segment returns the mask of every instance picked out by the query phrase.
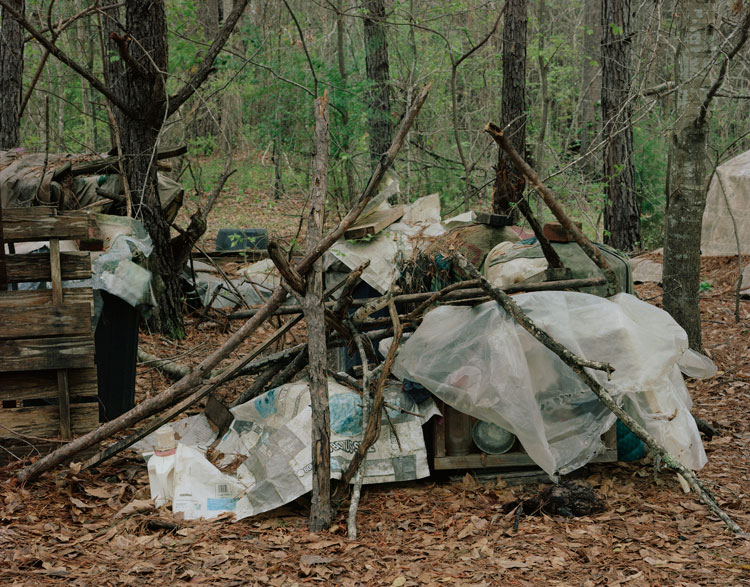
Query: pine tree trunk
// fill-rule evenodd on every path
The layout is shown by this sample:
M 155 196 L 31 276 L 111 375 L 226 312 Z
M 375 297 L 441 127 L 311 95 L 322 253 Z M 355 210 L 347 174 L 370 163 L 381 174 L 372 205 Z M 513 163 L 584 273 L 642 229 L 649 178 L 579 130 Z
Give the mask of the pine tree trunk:
M 691 348 L 702 351 L 699 297 L 700 275 L 700 246 L 702 217 L 705 205 L 707 176 L 707 155 L 706 151 L 707 123 L 700 116 L 700 108 L 706 92 L 701 86 L 704 76 L 699 74 L 710 63 L 713 19 L 711 0 L 691 0 L 683 3 L 681 12 L 680 33 L 681 47 L 676 60 L 677 109 L 679 114 L 672 136 L 672 163 L 665 220 L 663 290 L 663 306 L 687 332 Z
M 24 29 L 7 11 L 3 10 L 2 17 L 2 27 L 0 31 L 0 105 L 0 149 L 11 149 L 19 146 L 20 112 L 23 71 L 23 65 Z M 25 0 L 8 0 L 22 15 L 25 11 Z
M 368 116 L 371 167 L 374 170 L 382 154 L 386 152 L 392 142 L 393 128 L 391 116 L 388 48 L 385 28 L 383 24 L 385 17 L 385 5 L 384 0 L 366 0 L 364 4 L 366 8 L 366 14 L 364 20 L 365 54 L 367 78 L 370 84 L 367 95 L 369 105 Z
M 629 98 L 631 83 L 630 67 L 631 59 L 631 15 L 630 0 L 604 0 L 602 12 L 602 114 L 606 140 L 604 155 L 604 177 L 606 182 L 605 233 L 605 242 L 618 249 L 629 251 L 635 250 L 641 243 L 640 212 L 635 191 L 635 176 L 633 160 L 633 133 L 631 116 L 632 108 Z
M 527 9 L 526 0 L 508 0 L 504 16 L 502 60 L 503 68 L 501 126 L 514 148 L 521 156 L 525 156 L 526 109 L 525 98 L 526 44 L 527 18 Z M 494 213 L 510 215 L 516 222 L 520 216 L 513 203 L 524 194 L 525 179 L 517 170 L 505 152 L 500 149 L 498 159 L 492 204 Z
M 342 132 L 341 141 L 341 148 L 343 155 L 347 157 L 343 165 L 345 174 L 347 189 L 347 201 L 350 202 L 354 201 L 356 188 L 355 185 L 353 163 L 350 153 L 350 132 L 349 123 L 350 119 L 346 101 L 342 98 L 340 108 Z M 339 0 L 338 5 L 339 14 L 336 25 L 337 39 L 337 60 L 340 79 L 342 88 L 346 89 L 348 74 L 346 68 L 344 34 L 344 22 L 343 13 L 344 7 L 343 0 Z
M 600 127 L 597 104 L 601 96 L 601 72 L 602 0 L 584 0 L 584 33 L 582 68 L 580 151 L 582 155 L 591 149 L 593 142 L 599 131 Z M 592 178 L 597 177 L 600 169 L 598 156 L 592 153 L 582 163 L 583 167 Z
M 160 130 L 163 124 L 166 110 L 166 90 L 163 72 L 167 70 L 168 53 L 165 6 L 163 0 L 130 0 L 125 7 L 125 32 L 139 42 L 109 41 L 109 48 L 120 53 L 120 59 L 108 63 L 108 77 L 111 87 L 130 107 L 137 116 L 129 116 L 115 109 L 115 116 L 119 129 L 125 164 L 125 171 L 131 191 L 135 216 L 143 222 L 153 242 L 154 249 L 149 259 L 149 266 L 156 281 L 155 286 L 158 306 L 152 319 L 152 328 L 172 337 L 182 337 L 184 333 L 181 305 L 180 265 L 174 262 L 170 242 L 170 228 L 158 198 L 155 153 Z M 122 35 L 123 31 L 111 25 L 114 34 Z

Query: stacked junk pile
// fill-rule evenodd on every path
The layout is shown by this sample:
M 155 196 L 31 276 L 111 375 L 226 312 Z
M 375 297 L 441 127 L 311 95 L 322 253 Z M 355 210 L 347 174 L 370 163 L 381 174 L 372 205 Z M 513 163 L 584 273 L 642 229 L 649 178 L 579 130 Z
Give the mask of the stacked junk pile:
M 81 464 L 90 467 L 130 447 L 147 459 L 153 498 L 189 518 L 211 518 L 230 511 L 238 519 L 274 509 L 311 491 L 313 483 L 311 390 L 306 372 L 308 343 L 279 349 L 285 333 L 304 317 L 305 277 L 319 259 L 323 259 L 332 477 L 347 485 L 416 480 L 436 470 L 500 468 L 500 472 L 533 466 L 555 480 L 591 462 L 639 457 L 644 446 L 628 437 L 618 418 L 669 458 L 664 459 L 694 486 L 692 473 L 707 462 L 683 377 L 711 377 L 716 371 L 709 359 L 688 349 L 687 335 L 667 313 L 634 297 L 628 258 L 607 247 L 591 243 L 569 219 L 539 180 L 532 181 L 559 222 L 541 226 L 526 205 L 518 204 L 530 230 L 513 226 L 507 217 L 469 212 L 443 220 L 437 193 L 407 205 L 389 205 L 398 195 L 398 177 L 388 169 L 398 150 L 395 141 L 352 210 L 305 255 L 291 260 L 272 239 L 267 242 L 267 258 L 245 267 L 243 279 L 231 280 L 195 263 L 186 274 L 205 305 L 223 309 L 225 318 L 247 321 L 219 348 L 167 390 L 21 471 L 20 480 L 28 480 L 105 439 L 112 443 Z M 261 326 L 271 324 L 279 325 L 264 342 L 220 371 L 215 367 Z M 226 381 L 241 374 L 256 374 L 253 384 L 227 407 L 213 393 Z M 206 408 L 193 416 L 174 419 L 206 398 Z M 152 418 L 128 437 L 115 434 Z M 225 312 L 240 303 L 245 310 Z
M 716 371 L 710 360 L 688 349 L 686 334 L 667 313 L 634 297 L 628 259 L 608 246 L 596 245 L 622 284 L 616 293 L 606 298 L 608 283 L 601 269 L 558 223 L 547 224 L 539 236 L 511 224 L 506 217 L 469 212 L 442 221 L 438 194 L 426 196 L 409 205 L 390 206 L 387 200 L 398 192 L 398 177 L 387 173 L 379 193 L 354 226 L 323 255 L 330 312 L 362 334 L 353 341 L 333 328 L 329 340 L 329 381 L 332 478 L 352 480 L 347 471 L 366 434 L 368 416 L 361 389 L 362 363 L 358 342 L 371 372 L 381 370 L 393 342 L 394 323 L 403 332 L 389 377 L 382 388 L 382 425 L 360 468 L 363 484 L 416 480 L 438 470 L 490 470 L 521 478 L 541 469 L 553 479 L 593 462 L 615 461 L 643 456 L 643 445 L 621 425 L 618 439 L 617 418 L 558 356 L 534 338 L 453 261 L 457 252 L 474 264 L 488 282 L 508 293 L 535 323 L 577 356 L 613 365 L 614 373 L 591 373 L 627 411 L 688 468 L 698 470 L 707 462 L 682 374 L 706 378 Z M 132 446 L 147 458 L 153 497 L 189 518 L 213 517 L 229 511 L 241 518 L 264 512 L 295 500 L 312 489 L 311 409 L 308 379 L 280 383 L 303 372 L 305 348 L 293 347 L 269 356 L 277 362 L 273 378 L 262 377 L 221 416 L 213 397 L 206 411 L 163 426 Z M 237 290 L 247 287 L 249 304 L 270 295 L 284 280 L 271 258 L 246 266 L 244 277 L 225 287 L 225 296 L 211 296 L 210 275 L 197 276 L 203 297 L 223 308 L 237 301 Z M 300 302 L 289 300 L 275 311 L 279 316 L 302 316 Z M 259 307 L 229 313 L 230 320 L 256 317 Z M 544 254 L 547 246 L 554 251 L 553 268 Z

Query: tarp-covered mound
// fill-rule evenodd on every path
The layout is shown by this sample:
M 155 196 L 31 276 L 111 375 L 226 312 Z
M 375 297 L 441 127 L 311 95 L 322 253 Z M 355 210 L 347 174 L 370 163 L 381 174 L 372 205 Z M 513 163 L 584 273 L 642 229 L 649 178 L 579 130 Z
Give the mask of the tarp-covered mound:
M 569 367 L 510 318 L 494 300 L 475 307 L 440 306 L 427 314 L 419 328 L 401 347 L 394 368 L 395 375 L 420 383 L 449 405 L 480 420 L 493 423 L 515 434 L 531 458 L 550 475 L 568 473 L 584 465 L 604 448 L 600 436 L 614 424 L 615 417 Z M 609 381 L 603 372 L 590 371 L 618 402 L 681 462 L 692 469 L 700 469 L 707 460 L 696 425 L 690 413 L 691 401 L 680 371 L 680 365 L 690 366 L 690 375 L 712 375 L 716 369 L 708 359 L 689 350 L 686 333 L 666 312 L 624 293 L 608 299 L 582 293 L 554 291 L 523 294 L 514 298 L 524 311 L 553 338 L 579 356 L 589 360 L 607 362 L 616 368 Z
M 746 151 L 717 167 L 716 172 L 711 180 L 702 222 L 701 247 L 702 254 L 708 256 L 725 256 L 738 254 L 738 239 L 741 255 L 750 254 L 750 151 Z
M 96 207 L 96 211 L 105 212 L 112 206 L 112 200 L 100 195 L 104 193 L 122 196 L 125 192 L 120 174 L 106 172 L 111 165 L 102 167 L 103 171 L 96 174 L 76 175 L 75 164 L 111 160 L 105 155 L 27 153 L 21 149 L 8 151 L 0 151 L 0 202 L 3 208 L 28 207 L 40 205 L 57 205 L 63 196 L 64 209 L 79 209 L 88 207 L 100 201 L 101 205 Z M 183 201 L 184 191 L 179 183 L 162 173 L 158 173 L 158 190 L 161 203 L 169 222 L 175 218 Z

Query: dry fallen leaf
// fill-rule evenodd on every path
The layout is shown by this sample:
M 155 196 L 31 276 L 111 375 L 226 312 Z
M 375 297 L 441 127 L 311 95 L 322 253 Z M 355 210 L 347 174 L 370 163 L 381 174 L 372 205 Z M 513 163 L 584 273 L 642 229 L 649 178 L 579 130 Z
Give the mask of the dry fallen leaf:
M 141 513 L 143 513 L 155 510 L 154 504 L 152 500 L 134 500 L 115 513 L 115 518 Z

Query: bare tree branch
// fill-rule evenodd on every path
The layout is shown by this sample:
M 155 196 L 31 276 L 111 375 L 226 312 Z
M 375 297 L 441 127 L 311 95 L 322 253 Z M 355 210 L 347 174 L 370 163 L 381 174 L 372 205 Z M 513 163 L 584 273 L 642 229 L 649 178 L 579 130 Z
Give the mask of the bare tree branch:
M 5 0 L 0 0 L 0 6 L 15 18 L 37 41 L 42 46 L 60 61 L 72 69 L 86 80 L 98 91 L 108 99 L 128 116 L 135 117 L 136 113 L 131 110 L 126 103 L 119 98 L 116 94 L 112 92 L 92 73 L 75 61 L 41 33 L 20 13 L 11 5 Z
M 219 33 L 212 43 L 201 64 L 193 75 L 177 93 L 168 98 L 168 116 L 177 111 L 193 94 L 208 77 L 213 70 L 213 65 L 214 61 L 226 43 L 230 35 L 233 31 L 249 0 L 241 0 L 235 4 L 233 9 Z

